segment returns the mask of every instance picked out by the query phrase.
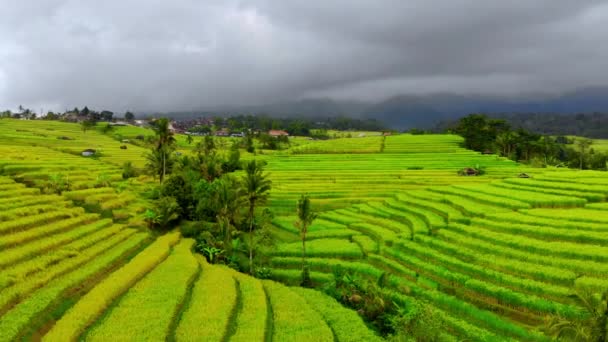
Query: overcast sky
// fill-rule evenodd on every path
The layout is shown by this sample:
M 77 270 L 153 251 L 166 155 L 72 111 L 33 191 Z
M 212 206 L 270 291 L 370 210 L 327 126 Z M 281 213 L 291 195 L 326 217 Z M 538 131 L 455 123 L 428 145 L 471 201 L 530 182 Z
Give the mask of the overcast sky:
M 468 92 L 510 95 L 531 92 L 558 92 L 587 86 L 608 85 L 608 1 L 575 0 L 267 0 L 0 0 L 0 109 L 15 108 L 20 104 L 38 110 L 42 108 L 58 110 L 85 106 L 118 110 L 182 110 L 221 105 L 256 104 L 311 97 L 326 97 L 373 100 L 404 93 Z

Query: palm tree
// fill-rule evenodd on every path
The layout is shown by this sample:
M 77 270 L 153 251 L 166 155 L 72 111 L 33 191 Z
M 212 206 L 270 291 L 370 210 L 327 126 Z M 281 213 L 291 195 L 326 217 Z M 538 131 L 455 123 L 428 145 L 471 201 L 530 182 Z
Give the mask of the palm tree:
M 576 292 L 574 296 L 579 302 L 586 312 L 585 318 L 577 319 L 568 319 L 557 315 L 548 317 L 545 323 L 547 333 L 554 338 L 561 340 L 584 341 L 593 341 L 601 342 L 608 341 L 608 289 L 603 294 L 595 293 L 595 294 L 584 292 L 585 293 Z
M 253 236 L 254 214 L 256 205 L 262 204 L 267 200 L 269 192 L 271 188 L 271 182 L 268 178 L 268 174 L 263 173 L 264 162 L 256 162 L 256 160 L 251 160 L 246 165 L 246 173 L 243 180 L 244 189 L 249 206 L 248 210 L 249 228 L 249 254 L 250 274 L 253 274 Z
M 154 175 L 155 177 L 158 176 L 162 185 L 162 183 L 165 175 L 168 171 L 170 173 L 173 167 L 174 161 L 171 157 L 170 152 L 166 151 L 169 148 L 165 146 L 160 149 L 153 149 L 145 154 L 146 162 L 146 168 L 150 174 Z
M 162 172 L 160 176 L 160 182 L 162 182 L 167 172 L 167 160 L 171 151 L 170 152 L 170 147 L 174 145 L 176 140 L 172 131 L 171 130 L 171 126 L 169 120 L 166 118 L 161 118 L 152 122 L 152 127 L 156 135 L 157 141 L 156 146 L 156 150 L 160 151 L 161 162 L 162 166 Z
M 236 221 L 239 210 L 244 204 L 243 189 L 237 180 L 229 176 L 226 176 L 216 182 L 217 186 L 214 198 L 215 202 L 219 209 L 217 213 L 217 219 L 222 229 L 222 232 L 224 236 L 224 249 L 228 249 L 230 246 L 230 242 L 232 235 L 232 228 Z
M 308 228 L 316 218 L 317 214 L 312 211 L 310 200 L 307 195 L 301 195 L 301 196 L 297 203 L 297 212 L 298 220 L 295 224 L 296 228 L 300 229 L 300 233 L 302 240 L 302 286 L 310 286 L 310 279 L 306 262 L 306 236 Z

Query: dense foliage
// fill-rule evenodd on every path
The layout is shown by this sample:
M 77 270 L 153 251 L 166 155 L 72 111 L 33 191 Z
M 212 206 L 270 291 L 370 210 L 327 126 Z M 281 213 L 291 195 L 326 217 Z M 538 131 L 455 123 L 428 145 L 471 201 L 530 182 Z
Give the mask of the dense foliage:
M 492 119 L 482 114 L 472 114 L 461 119 L 451 131 L 464 137 L 464 147 L 486 153 L 495 153 L 513 160 L 526 162 L 541 166 L 565 166 L 582 169 L 606 170 L 608 166 L 608 153 L 594 150 L 592 145 L 593 141 L 586 138 L 570 138 L 562 136 L 557 137 L 533 133 L 522 128 L 513 130 L 505 120 L 499 119 Z

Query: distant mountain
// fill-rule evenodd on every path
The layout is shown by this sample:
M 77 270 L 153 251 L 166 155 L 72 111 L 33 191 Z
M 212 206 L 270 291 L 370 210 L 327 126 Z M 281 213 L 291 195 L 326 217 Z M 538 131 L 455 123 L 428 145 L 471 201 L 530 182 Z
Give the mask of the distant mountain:
M 431 128 L 441 121 L 452 121 L 471 113 L 503 114 L 512 113 L 544 113 L 567 114 L 603 112 L 608 112 L 608 87 L 600 87 L 583 89 L 557 96 L 513 97 L 514 98 L 479 95 L 434 94 L 419 96 L 397 96 L 376 104 L 368 108 L 363 116 L 376 118 L 388 125 L 398 129 L 421 128 Z
M 357 101 L 334 100 L 329 98 L 309 99 L 254 106 L 240 106 L 211 108 L 199 111 L 169 113 L 172 117 L 179 118 L 216 115 L 225 116 L 243 114 L 267 115 L 273 117 L 295 117 L 322 118 L 340 116 L 346 116 L 356 118 L 375 118 L 389 127 L 400 130 L 413 128 L 428 129 L 434 127 L 441 121 L 452 121 L 470 113 L 504 114 L 521 113 L 545 113 L 568 114 L 602 112 L 608 112 L 608 87 L 585 88 L 555 96 L 543 95 L 533 95 L 517 97 L 504 97 L 472 94 L 468 95 L 460 95 L 449 93 L 440 93 L 424 95 L 398 95 L 376 103 Z

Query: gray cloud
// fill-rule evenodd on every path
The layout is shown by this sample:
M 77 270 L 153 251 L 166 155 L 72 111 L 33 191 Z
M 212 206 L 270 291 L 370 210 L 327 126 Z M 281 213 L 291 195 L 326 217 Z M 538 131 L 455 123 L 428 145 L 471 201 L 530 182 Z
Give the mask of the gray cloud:
M 313 96 L 365 99 L 377 99 L 399 93 L 460 92 L 511 94 L 530 92 L 556 92 L 584 86 L 608 84 L 608 50 L 605 46 L 608 17 L 608 1 L 535 0 L 494 1 L 468 0 L 335 0 L 331 1 L 211 0 L 146 1 L 142 0 L 99 1 L 56 0 L 26 1 L 0 0 L 0 106 L 13 108 L 22 103 L 33 108 L 58 109 L 87 105 L 97 108 L 148 110 L 183 110 L 227 104 L 257 104 Z

